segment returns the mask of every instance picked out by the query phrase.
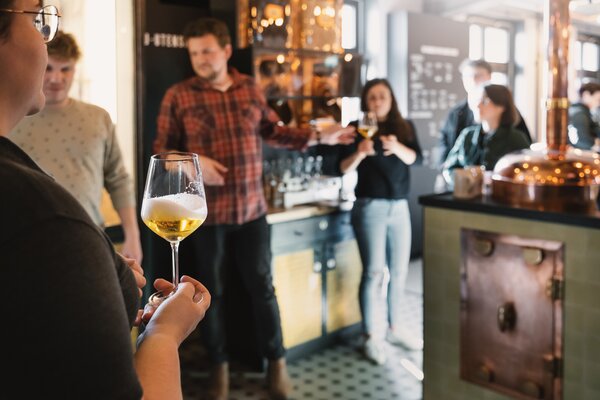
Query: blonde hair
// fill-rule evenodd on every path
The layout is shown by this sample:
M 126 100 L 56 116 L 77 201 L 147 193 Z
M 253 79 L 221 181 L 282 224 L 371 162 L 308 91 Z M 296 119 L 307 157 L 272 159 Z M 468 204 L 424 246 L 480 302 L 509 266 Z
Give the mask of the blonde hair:
M 62 31 L 58 31 L 55 37 L 52 41 L 47 44 L 48 55 L 61 59 L 66 60 L 73 60 L 78 61 L 81 56 L 81 52 L 79 47 L 73 35 L 66 33 Z

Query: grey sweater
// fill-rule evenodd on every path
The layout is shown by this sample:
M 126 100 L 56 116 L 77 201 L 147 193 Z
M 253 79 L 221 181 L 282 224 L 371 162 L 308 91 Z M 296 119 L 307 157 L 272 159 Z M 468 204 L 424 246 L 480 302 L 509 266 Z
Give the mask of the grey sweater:
M 23 119 L 8 136 L 11 140 L 25 151 L 36 163 L 74 196 L 98 225 L 102 226 L 104 222 L 100 209 L 102 190 L 104 186 L 110 195 L 114 207 L 118 210 L 123 207 L 135 206 L 135 194 L 132 182 L 124 166 L 120 149 L 115 134 L 114 126 L 108 113 L 102 108 L 70 98 L 70 103 L 64 108 L 46 108 L 37 114 Z

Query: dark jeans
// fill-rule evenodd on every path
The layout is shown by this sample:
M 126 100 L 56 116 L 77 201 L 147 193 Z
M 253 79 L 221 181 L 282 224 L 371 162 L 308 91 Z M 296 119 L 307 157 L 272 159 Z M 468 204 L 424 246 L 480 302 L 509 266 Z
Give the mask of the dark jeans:
M 256 319 L 258 343 L 261 354 L 271 361 L 283 357 L 285 353 L 282 336 L 279 309 L 272 281 L 271 266 L 270 235 L 269 226 L 264 216 L 256 220 L 240 225 L 220 225 L 200 227 L 197 231 L 183 242 L 181 248 L 191 247 L 194 270 L 188 272 L 203 283 L 211 293 L 211 305 L 204 318 L 199 325 L 203 340 L 211 363 L 216 364 L 227 361 L 225 321 L 223 296 L 225 277 L 225 260 L 235 264 L 234 270 L 240 274 L 241 281 L 251 297 L 253 313 Z

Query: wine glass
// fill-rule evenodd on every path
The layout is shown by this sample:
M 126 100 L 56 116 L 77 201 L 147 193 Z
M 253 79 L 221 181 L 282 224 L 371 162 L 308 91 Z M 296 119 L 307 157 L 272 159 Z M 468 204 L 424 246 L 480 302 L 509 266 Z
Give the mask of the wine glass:
M 145 224 L 155 233 L 169 242 L 172 250 L 172 282 L 174 287 L 172 292 L 166 296 L 159 292 L 153 293 L 149 299 L 149 304 L 157 306 L 176 290 L 179 279 L 179 262 L 178 255 L 179 243 L 202 225 L 207 215 L 207 208 L 202 176 L 200 168 L 198 155 L 193 153 L 177 152 L 168 152 L 154 155 L 151 158 L 146 181 L 141 210 L 141 217 Z
M 366 139 L 370 139 L 374 136 L 378 129 L 378 125 L 376 116 L 374 112 L 362 112 L 359 117 L 357 131 Z

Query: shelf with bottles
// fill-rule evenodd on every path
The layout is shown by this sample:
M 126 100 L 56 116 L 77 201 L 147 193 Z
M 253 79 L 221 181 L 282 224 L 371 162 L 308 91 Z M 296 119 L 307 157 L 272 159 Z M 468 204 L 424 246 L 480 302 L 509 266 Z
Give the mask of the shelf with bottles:
M 253 67 L 257 83 L 262 89 L 271 107 L 277 112 L 284 123 L 295 123 L 301 126 L 316 118 L 331 117 L 337 121 L 341 121 L 341 97 L 355 97 L 359 95 L 361 77 L 362 57 L 357 54 L 347 54 L 343 55 L 319 53 L 303 53 L 290 50 L 275 53 L 261 49 L 254 52 Z
M 341 9 L 343 5 L 343 0 L 238 0 L 239 21 L 238 26 L 238 47 L 244 48 L 248 46 L 314 50 L 318 51 L 338 53 L 342 53 L 341 38 Z

